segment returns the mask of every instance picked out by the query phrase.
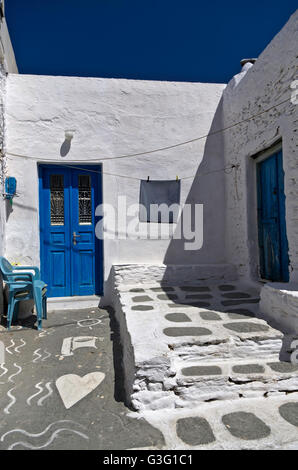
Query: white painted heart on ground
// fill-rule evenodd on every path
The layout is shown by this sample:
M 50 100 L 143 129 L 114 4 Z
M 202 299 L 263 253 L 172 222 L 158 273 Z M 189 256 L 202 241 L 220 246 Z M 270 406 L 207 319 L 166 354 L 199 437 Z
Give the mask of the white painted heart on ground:
M 56 381 L 56 386 L 66 409 L 70 408 L 79 401 L 90 393 L 97 387 L 98 387 L 105 377 L 105 374 L 101 372 L 94 372 L 87 374 L 83 377 L 73 374 L 69 374 L 59 377 Z

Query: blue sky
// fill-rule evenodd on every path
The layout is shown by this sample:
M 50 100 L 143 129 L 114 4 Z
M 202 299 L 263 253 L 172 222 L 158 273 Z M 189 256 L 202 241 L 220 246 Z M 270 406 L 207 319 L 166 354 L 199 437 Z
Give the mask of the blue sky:
M 240 59 L 248 57 L 257 57 L 297 8 L 297 0 L 283 0 L 279 2 L 264 0 L 237 1 L 163 0 L 6 0 L 6 16 L 20 73 L 56 75 L 70 75 L 162 80 L 216 82 L 226 82 L 236 73 L 240 71 Z

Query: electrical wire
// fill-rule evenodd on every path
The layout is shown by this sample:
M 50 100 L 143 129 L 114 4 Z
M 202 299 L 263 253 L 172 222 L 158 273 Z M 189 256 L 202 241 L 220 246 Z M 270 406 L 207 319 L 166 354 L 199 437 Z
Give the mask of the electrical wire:
M 230 129 L 236 126 L 249 121 L 263 114 L 268 112 L 277 107 L 289 101 L 289 97 L 287 99 L 280 102 L 262 111 L 247 118 L 220 129 L 198 137 L 192 139 L 168 146 L 160 148 L 142 152 L 131 154 L 121 155 L 113 157 L 99 157 L 96 159 L 88 159 L 87 162 L 93 161 L 99 163 L 103 161 L 110 161 L 119 159 L 136 157 L 144 155 L 147 155 L 175 148 L 199 141 L 203 139 L 220 133 Z M 37 157 L 25 155 L 9 152 L 5 152 L 6 154 L 14 157 L 18 157 L 27 159 L 31 160 L 35 160 L 39 162 L 54 163 L 52 159 L 45 159 Z M 130 176 L 106 172 L 97 172 L 96 170 L 92 170 L 86 169 L 86 171 L 91 171 L 112 176 L 122 177 L 123 178 L 135 180 L 139 180 L 142 178 L 138 178 Z M 59 166 L 65 166 L 71 168 L 76 168 L 71 166 L 73 164 L 86 164 L 86 160 L 82 161 L 84 162 L 79 161 L 75 162 L 70 162 L 70 164 L 61 164 L 59 161 Z M 208 174 L 219 171 L 224 171 L 228 169 L 233 169 L 236 165 L 205 173 Z M 181 180 L 194 178 L 197 175 L 192 175 L 190 176 L 182 177 Z M 84 170 L 83 168 L 80 169 Z
M 77 166 L 70 164 L 60 164 L 59 162 L 59 167 L 63 167 L 68 168 L 84 171 L 98 174 L 111 176 L 134 180 L 138 181 L 142 180 L 142 178 L 118 174 L 116 173 L 112 173 L 103 171 L 93 170 L 89 168 L 83 168 L 79 163 L 78 166 Z M 188 176 L 184 177 L 180 177 L 179 180 L 183 180 L 195 178 L 193 177 L 197 176 L 204 176 L 213 173 L 224 171 L 226 174 L 231 173 L 226 170 L 231 170 L 235 168 L 237 165 L 233 164 L 219 169 L 213 170 L 203 173 L 198 173 L 195 175 Z
M 289 97 L 287 99 L 274 105 L 269 108 L 247 118 L 241 121 L 239 121 L 231 125 L 209 133 L 192 139 L 175 144 L 168 146 L 147 151 L 131 154 L 121 155 L 113 157 L 101 157 L 94 159 L 88 159 L 88 161 L 100 161 L 111 160 L 135 157 L 155 153 L 160 151 L 167 150 L 181 146 L 189 144 L 219 133 L 230 129 L 238 125 L 248 121 L 265 113 L 289 101 Z M 42 161 L 50 161 L 46 160 L 43 160 L 37 157 L 27 156 L 9 152 L 5 152 L 8 154 L 14 156 L 35 159 Z

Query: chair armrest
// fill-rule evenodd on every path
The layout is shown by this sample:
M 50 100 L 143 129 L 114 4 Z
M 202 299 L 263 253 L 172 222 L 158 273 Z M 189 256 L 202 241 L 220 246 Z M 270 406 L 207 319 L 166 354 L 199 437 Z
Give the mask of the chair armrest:
M 26 274 L 23 275 L 22 273 L 18 274 L 12 272 L 8 274 L 6 274 L 4 282 L 7 283 L 12 283 L 17 282 L 16 279 L 17 278 L 21 279 L 22 277 L 26 277 L 26 281 L 30 283 L 33 275 L 31 272 L 31 276 Z
M 33 274 L 27 271 L 34 271 L 34 278 L 35 280 L 39 280 L 40 278 L 40 271 L 38 267 L 34 266 L 14 266 L 13 273 L 14 275 L 15 273 L 15 271 L 24 271 L 24 274 L 32 275 Z
M 19 273 L 13 272 L 13 279 L 16 279 L 27 278 L 23 280 L 26 280 L 30 282 L 33 282 L 35 279 L 35 274 L 34 274 L 31 272 L 22 272 L 20 271 Z
M 32 283 L 33 274 L 31 273 L 24 274 L 20 273 L 21 274 L 14 274 L 12 278 L 14 280 L 10 282 L 14 282 L 23 281 Z
M 31 281 L 25 280 L 15 281 L 17 280 L 8 280 L 10 281 L 5 281 L 5 284 L 10 288 L 11 285 L 18 286 L 18 284 L 23 285 L 21 284 L 25 284 L 31 287 L 32 285 L 33 287 L 33 283 Z

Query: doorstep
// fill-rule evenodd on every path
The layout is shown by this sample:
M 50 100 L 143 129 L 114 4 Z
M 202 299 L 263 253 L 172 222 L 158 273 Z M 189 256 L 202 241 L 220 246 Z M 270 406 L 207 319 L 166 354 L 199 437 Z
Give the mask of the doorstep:
M 80 310 L 88 308 L 94 308 L 98 307 L 101 297 L 96 295 L 89 296 L 83 296 L 61 297 L 53 297 L 47 299 L 47 310 L 49 314 L 56 311 L 65 310 Z

